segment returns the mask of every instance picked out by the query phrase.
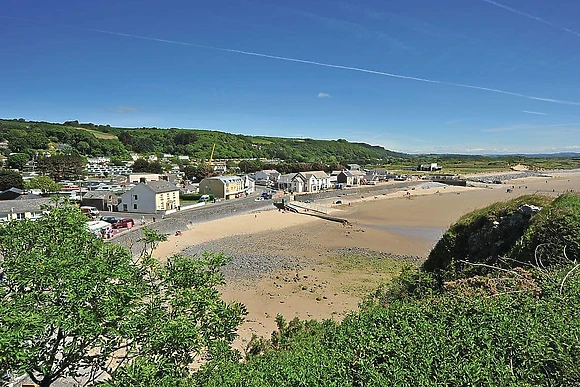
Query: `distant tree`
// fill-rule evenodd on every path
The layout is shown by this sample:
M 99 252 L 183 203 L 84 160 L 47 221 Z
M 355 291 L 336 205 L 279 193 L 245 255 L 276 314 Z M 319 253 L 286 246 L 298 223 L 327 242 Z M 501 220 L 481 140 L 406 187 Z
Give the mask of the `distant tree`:
M 176 378 L 187 376 L 196 360 L 205 357 L 239 359 L 239 354 L 230 347 L 245 311 L 242 304 L 224 302 L 216 288 L 224 283 L 219 268 L 228 261 L 221 254 L 208 254 L 198 257 L 173 256 L 161 265 L 152 256 L 153 248 L 167 237 L 143 228 L 143 252 L 134 259 L 129 251 L 114 243 L 107 243 L 87 231 L 84 215 L 77 209 L 62 203 L 36 221 L 20 220 L 0 227 L 0 274 L 0 376 L 8 373 L 25 374 L 42 387 L 48 387 L 60 379 L 82 377 L 91 385 L 106 371 L 112 379 L 103 383 L 109 386 L 127 386 L 147 380 L 151 382 L 139 385 L 159 385 L 169 377 Z
M 130 146 L 134 145 L 134 141 L 133 137 L 130 132 L 126 131 L 123 131 L 117 136 L 119 141 L 125 145 Z
M 263 164 L 258 160 L 243 160 L 239 162 L 238 166 L 242 172 L 247 173 L 252 173 L 263 169 Z
M 162 164 L 158 161 L 152 161 L 154 162 L 150 162 L 149 165 L 148 170 L 145 172 L 161 174 L 163 173 L 163 168 Z
M 86 155 L 91 153 L 91 146 L 85 141 L 81 141 L 77 143 L 76 146 L 77 151 L 81 154 Z
M 112 156 L 110 160 L 110 164 L 114 166 L 121 166 L 125 165 L 123 158 L 118 156 Z
M 56 192 L 60 190 L 62 186 L 58 184 L 48 176 L 38 176 L 25 183 L 25 189 L 40 189 L 43 193 L 50 192 Z
M 8 168 L 19 169 L 17 170 L 22 170 L 26 164 L 30 159 L 28 154 L 22 153 L 17 153 L 10 155 L 7 160 L 7 164 Z
M 2 191 L 13 187 L 15 188 L 24 189 L 24 182 L 21 175 L 17 172 L 9 170 L 3 169 L 0 172 L 0 191 Z
M 196 167 L 192 165 L 186 165 L 182 170 L 185 174 L 185 178 L 189 180 L 194 180 L 197 176 L 197 167 Z
M 59 181 L 67 179 L 76 179 L 82 176 L 85 163 L 84 159 L 77 155 L 70 155 L 58 154 L 50 157 L 43 157 L 38 160 L 38 168 L 43 174 L 48 175 L 55 181 Z
M 310 170 L 319 171 L 324 171 L 328 169 L 328 167 L 326 164 L 322 163 L 312 163 L 310 167 Z
M 136 160 L 135 161 L 132 167 L 133 172 L 138 173 L 144 172 L 148 172 L 149 168 L 149 162 L 144 159 L 140 158 Z
M 206 163 L 203 163 L 198 166 L 196 174 L 196 178 L 199 180 L 215 175 L 215 172 L 212 166 Z
M 177 145 L 187 145 L 193 143 L 198 140 L 197 139 L 198 137 L 196 133 L 191 131 L 179 131 L 175 136 L 174 140 Z

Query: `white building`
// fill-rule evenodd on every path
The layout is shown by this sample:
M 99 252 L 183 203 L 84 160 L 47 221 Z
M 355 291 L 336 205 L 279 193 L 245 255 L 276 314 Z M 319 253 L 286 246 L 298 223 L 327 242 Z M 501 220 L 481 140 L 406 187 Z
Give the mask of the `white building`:
M 305 181 L 304 177 L 298 173 L 293 173 L 289 174 L 280 175 L 277 184 L 278 188 L 293 193 L 300 193 L 305 192 Z
M 322 171 L 309 171 L 299 173 L 305 177 L 305 184 L 306 192 L 315 192 L 328 189 L 330 188 L 330 176 L 326 172 Z
M 41 198 L 39 199 L 7 200 L 0 201 L 0 222 L 10 221 L 15 219 L 19 220 L 28 219 L 37 219 L 42 216 L 43 212 L 41 207 L 49 204 L 51 199 L 45 198 Z
M 268 182 L 277 183 L 278 180 L 281 175 L 278 171 L 274 170 L 263 170 L 255 173 L 255 182 L 259 185 L 267 185 Z
M 244 177 L 243 175 L 244 187 L 244 188 L 247 194 L 251 194 L 251 193 L 255 192 L 255 182 L 249 175 L 245 175 Z
M 161 178 L 159 174 L 144 173 L 132 173 L 128 175 L 127 180 L 126 182 L 130 184 L 137 184 L 143 181 L 157 181 L 161 180 Z
M 167 210 L 176 209 L 180 207 L 179 189 L 177 186 L 163 180 L 157 181 L 150 181 L 143 183 L 137 185 L 125 193 L 120 198 L 120 202 L 118 206 L 118 211 L 128 212 L 151 213 L 162 213 Z

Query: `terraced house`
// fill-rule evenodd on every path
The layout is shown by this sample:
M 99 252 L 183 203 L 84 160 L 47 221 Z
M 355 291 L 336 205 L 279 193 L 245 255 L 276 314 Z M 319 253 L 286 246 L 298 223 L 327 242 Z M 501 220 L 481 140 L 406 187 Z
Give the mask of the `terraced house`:
M 292 174 L 281 175 L 278 181 L 278 188 L 294 193 L 309 192 L 315 192 L 328 189 L 330 186 L 330 176 L 323 171 L 307 171 L 309 172 L 290 173 Z
M 215 198 L 231 199 L 242 196 L 246 191 L 243 178 L 236 176 L 216 176 L 203 179 L 199 185 L 199 193 L 203 194 L 214 195 Z

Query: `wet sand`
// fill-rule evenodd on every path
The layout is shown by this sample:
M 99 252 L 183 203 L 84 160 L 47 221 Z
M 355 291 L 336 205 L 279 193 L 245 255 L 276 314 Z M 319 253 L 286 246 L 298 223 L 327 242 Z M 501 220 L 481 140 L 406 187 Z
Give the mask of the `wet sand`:
M 418 265 L 428 254 L 443 232 L 462 215 L 495 202 L 510 199 L 524 194 L 541 193 L 553 195 L 572 189 L 580 190 L 580 174 L 563 174 L 548 178 L 527 178 L 487 188 L 443 187 L 409 190 L 410 197 L 403 191 L 387 195 L 351 198 L 342 205 L 333 205 L 331 200 L 317 202 L 316 206 L 326 206 L 332 210 L 332 214 L 349 220 L 350 226 L 298 214 L 271 211 L 239 216 L 194 226 L 180 237 L 171 237 L 157 249 L 156 256 L 163 259 L 190 246 L 212 242 L 214 250 L 222 246 L 240 255 L 255 254 L 256 250 L 293 257 L 298 263 L 295 267 L 254 274 L 249 277 L 226 276 L 227 283 L 220 289 L 225 300 L 243 302 L 249 311 L 246 321 L 240 328 L 236 347 L 242 350 L 253 334 L 268 336 L 275 328 L 275 316 L 282 313 L 287 320 L 297 317 L 304 319 L 340 319 L 347 313 L 356 309 L 363 297 L 397 274 L 404 264 Z M 385 254 L 393 254 L 400 257 L 387 258 Z M 513 193 L 505 192 L 513 186 Z

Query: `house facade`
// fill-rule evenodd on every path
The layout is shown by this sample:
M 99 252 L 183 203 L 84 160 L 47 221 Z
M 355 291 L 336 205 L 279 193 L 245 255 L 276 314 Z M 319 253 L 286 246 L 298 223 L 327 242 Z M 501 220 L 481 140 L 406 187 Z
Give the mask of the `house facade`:
M 81 206 L 91 206 L 96 208 L 101 211 L 114 211 L 117 206 L 119 199 L 117 195 L 113 191 L 109 190 L 104 190 L 102 191 L 99 190 L 95 191 L 90 191 L 85 194 L 81 199 Z
M 156 213 L 161 213 L 167 210 L 176 209 L 180 207 L 179 189 L 177 186 L 163 180 L 151 181 L 139 184 L 123 194 L 117 207 L 118 211 L 129 212 Z
M 208 195 L 213 194 L 215 198 L 231 199 L 242 196 L 246 191 L 244 185 L 244 179 L 237 176 L 216 176 L 203 179 L 199 184 L 199 193 Z
M 143 180 L 148 181 L 157 181 L 161 180 L 161 179 L 159 174 L 141 173 L 132 173 L 127 176 L 127 178 L 126 182 L 130 184 L 138 184 L 142 182 Z
M 268 183 L 269 182 L 276 183 L 281 175 L 278 171 L 274 170 L 264 170 L 256 172 L 255 176 L 255 180 L 256 184 L 261 185 L 267 185 Z
M 305 192 L 315 192 L 328 189 L 330 188 L 330 176 L 326 172 L 322 171 L 309 171 L 307 172 L 302 172 L 298 173 L 304 177 L 305 181 Z
M 366 183 L 366 175 L 363 171 L 355 170 L 347 170 L 340 172 L 337 176 L 337 183 L 344 184 L 348 186 L 358 185 Z
M 251 194 L 251 193 L 255 192 L 255 181 L 248 175 L 244 175 L 246 176 L 243 176 L 244 185 L 244 189 L 247 194 Z
M 278 188 L 291 193 L 300 193 L 305 192 L 306 181 L 304 176 L 298 173 L 292 173 L 290 174 L 284 174 L 279 176 L 277 184 Z
M 39 199 L 0 201 L 0 222 L 5 222 L 13 220 L 33 219 L 37 219 L 42 216 L 43 212 L 41 207 L 49 204 L 51 199 L 45 198 L 41 198 Z
M 420 171 L 438 171 L 442 169 L 443 168 L 439 167 L 437 163 L 432 163 L 428 164 L 422 164 L 417 167 L 417 170 Z

